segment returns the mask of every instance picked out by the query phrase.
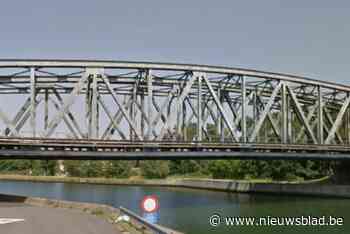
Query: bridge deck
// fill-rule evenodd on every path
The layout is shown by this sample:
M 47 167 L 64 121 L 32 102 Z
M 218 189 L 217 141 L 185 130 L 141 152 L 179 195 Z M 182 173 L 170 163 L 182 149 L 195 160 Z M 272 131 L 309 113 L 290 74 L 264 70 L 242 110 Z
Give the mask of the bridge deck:
M 0 159 L 81 159 L 104 160 L 122 160 L 173 159 L 279 159 L 316 159 L 335 160 L 350 159 L 350 147 L 345 145 L 318 145 L 296 144 L 252 144 L 230 143 L 187 142 L 177 142 L 137 141 L 133 142 L 109 140 L 80 140 L 58 139 L 26 138 L 0 138 Z

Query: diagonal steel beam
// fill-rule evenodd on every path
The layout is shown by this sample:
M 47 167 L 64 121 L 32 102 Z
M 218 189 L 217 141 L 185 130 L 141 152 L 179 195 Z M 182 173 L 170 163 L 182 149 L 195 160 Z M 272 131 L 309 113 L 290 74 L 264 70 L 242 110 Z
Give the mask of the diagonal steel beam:
M 10 121 L 10 120 L 6 114 L 0 109 L 0 118 L 5 124 L 7 128 L 9 128 L 12 134 L 17 137 L 18 136 L 19 136 L 18 130 L 17 132 L 15 125 Z
M 30 112 L 30 107 L 29 105 L 25 111 L 24 109 L 23 115 L 19 118 L 17 122 L 12 122 L 15 124 L 16 128 L 16 130 L 17 130 L 19 134 L 20 132 L 20 131 L 26 122 L 30 117 L 31 113 Z M 43 98 L 40 97 L 36 98 L 36 104 L 38 107 L 39 103 L 43 100 L 41 99 Z
M 79 137 L 74 130 L 74 129 L 65 115 L 64 114 L 63 119 L 64 121 L 70 131 L 77 140 Z M 60 106 L 59 105 L 56 101 L 51 98 L 48 99 L 52 102 L 53 105 L 56 109 L 57 110 L 59 111 L 60 110 Z
M 121 113 L 119 109 L 117 113 L 113 117 L 110 111 L 109 111 L 107 106 L 104 102 L 100 95 L 99 94 L 98 101 L 110 120 L 110 123 L 106 130 L 102 136 L 102 139 L 105 139 L 106 135 L 111 132 L 112 127 L 117 130 L 117 131 L 123 140 L 124 140 L 128 139 L 125 137 L 125 135 L 122 130 L 121 131 L 119 127 L 119 123 L 121 120 Z M 128 106 L 131 104 L 132 100 L 133 99 L 129 99 L 129 104 L 126 105 Z
M 235 121 L 235 125 L 238 126 L 239 123 L 244 115 L 242 113 L 243 109 L 242 107 L 238 109 L 238 112 L 237 110 L 235 111 L 236 115 Z M 253 93 L 252 91 L 249 95 L 244 98 L 245 100 L 245 106 L 248 106 L 248 104 L 253 95 Z M 230 108 L 234 108 L 233 106 Z
M 323 111 L 323 112 L 325 115 L 326 119 L 329 123 L 332 127 L 334 123 L 334 121 L 331 115 L 327 109 L 326 110 L 326 106 L 324 106 Z M 343 144 L 343 140 L 339 131 L 339 129 L 337 129 L 335 133 L 336 138 L 338 139 L 341 144 Z M 328 127 L 325 121 L 323 125 L 326 130 L 328 135 L 329 131 Z
M 329 144 L 331 140 L 333 140 L 336 130 L 338 129 L 342 121 L 344 114 L 348 107 L 350 102 L 350 97 L 347 97 L 342 106 L 335 120 L 325 141 L 325 144 Z
M 153 103 L 154 107 L 158 113 L 159 113 L 159 111 L 161 114 L 161 119 L 163 123 L 164 124 L 165 124 L 167 117 L 167 115 L 165 115 L 161 112 L 160 112 L 160 108 L 161 109 L 155 100 L 154 96 L 153 98 Z M 170 98 L 168 106 L 165 107 L 168 107 L 170 105 L 171 99 L 172 98 Z M 171 133 L 169 129 L 167 129 L 170 136 Z
M 317 140 L 308 122 L 300 105 L 300 104 L 297 99 L 295 95 L 295 94 L 291 88 L 287 85 L 286 87 L 290 95 L 295 107 L 296 107 L 296 112 L 299 117 L 299 118 L 304 126 L 305 126 L 307 135 L 311 138 L 314 144 L 317 144 Z
M 318 103 L 317 105 L 313 105 L 309 111 L 307 116 L 306 118 L 308 123 L 310 122 L 313 116 L 315 111 L 318 107 Z M 303 135 L 305 128 L 305 127 L 306 126 L 302 125 L 296 138 L 296 142 L 298 142 Z M 313 123 L 310 125 L 311 129 L 314 129 L 314 125 Z
M 148 127 L 151 123 L 152 125 L 152 121 L 148 118 L 148 116 L 141 104 L 136 100 L 134 102 L 141 113 L 142 120 L 143 119 L 146 123 Z M 157 137 L 157 133 L 156 133 L 155 129 L 152 129 L 152 130 L 151 134 L 152 133 L 154 137 Z M 147 139 L 150 140 L 150 138 Z
M 193 118 L 198 118 L 198 116 L 196 110 L 198 108 L 194 107 L 193 108 L 192 102 L 191 104 L 190 98 L 186 98 L 187 103 L 188 103 L 190 108 L 192 111 L 192 113 L 190 117 L 186 122 L 186 127 L 191 123 Z M 206 134 L 204 135 L 208 135 L 207 131 L 204 126 L 202 126 L 202 131 Z
M 278 138 L 280 138 L 281 141 L 281 137 L 280 132 L 278 128 L 278 125 L 275 120 L 271 114 L 272 113 L 268 113 L 267 116 L 268 119 L 271 124 L 272 128 L 273 131 Z
M 67 115 L 69 119 L 70 119 L 73 124 L 73 125 L 80 136 L 82 139 L 84 135 L 79 125 L 71 111 L 68 108 L 67 110 Z M 62 107 L 64 104 L 63 100 L 61 96 L 57 91 L 56 89 L 52 89 L 53 92 L 59 102 L 59 103 Z
M 89 76 L 89 74 L 85 73 L 79 80 L 74 87 L 70 94 L 68 99 L 67 100 L 50 122 L 47 130 L 45 133 L 45 137 L 50 137 L 54 131 L 57 127 L 60 122 L 63 118 L 63 117 L 67 112 L 70 107 L 74 102 L 77 96 L 81 90 L 81 87 L 86 81 Z
M 155 117 L 151 124 L 153 125 L 153 129 L 155 128 L 158 123 L 164 116 L 163 117 L 163 112 L 167 107 L 170 103 L 172 97 L 172 93 L 170 91 L 168 95 L 168 96 L 163 102 L 160 108 L 156 108 L 156 109 L 158 113 Z M 158 106 L 155 101 L 154 99 L 153 102 L 154 106 Z
M 332 126 L 334 122 L 332 120 L 330 115 L 326 109 L 324 108 L 322 109 L 325 109 L 321 111 L 324 113 L 326 113 L 326 118 L 328 122 L 329 120 L 329 122 Z M 335 135 L 337 139 L 340 143 L 341 144 L 343 144 L 344 143 L 339 132 L 339 129 L 337 129 L 335 133 Z M 322 125 L 326 133 L 328 134 L 330 130 L 327 125 L 328 124 L 324 123 Z M 311 128 L 314 129 L 317 124 L 318 126 L 318 121 L 314 121 L 311 125 Z
M 205 113 L 203 120 L 203 122 L 205 125 L 208 120 L 208 119 L 210 115 L 212 119 L 214 122 L 217 122 L 217 117 L 214 112 L 212 106 L 216 103 L 214 102 L 215 103 L 210 103 L 210 101 L 206 101 L 204 105 L 204 111 L 206 111 L 206 115 Z
M 17 125 L 18 121 L 20 121 L 20 120 L 30 107 L 31 103 L 31 97 L 28 97 L 21 108 L 20 109 L 17 113 L 12 121 L 13 124 L 16 125 Z
M 136 136 L 139 140 L 143 140 L 143 136 L 140 136 L 137 131 L 137 129 L 134 123 L 129 117 L 127 112 L 123 106 L 119 101 L 106 75 L 104 74 L 102 74 L 102 79 L 106 85 L 106 86 L 110 93 L 113 99 L 118 106 L 122 113 L 124 117 L 134 132 Z
M 234 121 L 233 123 L 233 127 L 231 124 L 224 109 L 221 104 L 221 103 L 216 94 L 214 91 L 214 90 L 207 77 L 204 74 L 203 78 L 209 90 L 209 91 L 214 99 L 215 102 L 224 120 L 224 121 L 228 128 L 230 132 L 233 139 L 237 142 L 239 142 L 239 139 L 237 135 L 236 134 L 235 130 L 237 130 L 237 128 L 234 124 Z
M 278 128 L 278 125 L 270 112 L 267 112 L 267 118 L 271 124 L 272 128 L 273 131 L 276 136 L 281 139 L 282 142 L 281 136 L 280 132 Z M 257 98 L 260 102 L 262 107 L 264 108 L 265 106 L 262 100 L 261 101 L 261 97 L 257 95 Z M 283 88 L 282 86 L 281 88 Z
M 257 134 L 258 134 L 267 115 L 269 113 L 272 106 L 275 101 L 275 99 L 277 95 L 281 88 L 283 82 L 279 82 L 277 86 L 274 89 L 261 115 L 261 116 L 258 121 L 254 128 L 252 133 L 249 139 L 249 142 L 253 142 L 256 138 Z
M 179 98 L 177 100 L 178 103 L 183 103 L 184 100 L 188 94 L 194 82 L 198 77 L 199 73 L 195 72 L 189 78 L 184 88 L 183 88 Z M 171 115 L 170 114 L 170 118 L 167 119 L 165 123 L 161 129 L 160 134 L 157 138 L 158 139 L 162 139 L 164 136 L 165 132 L 166 128 L 167 130 L 170 122 L 171 123 L 175 120 L 173 119 L 177 116 Z

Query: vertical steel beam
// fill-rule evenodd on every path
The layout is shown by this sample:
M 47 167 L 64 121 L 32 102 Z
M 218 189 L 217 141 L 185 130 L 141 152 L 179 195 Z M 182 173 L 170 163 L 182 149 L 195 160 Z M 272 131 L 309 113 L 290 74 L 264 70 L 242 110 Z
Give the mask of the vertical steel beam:
M 281 100 L 282 98 L 281 106 L 282 110 L 281 111 L 282 118 L 281 119 L 282 126 L 281 127 L 281 140 L 283 144 L 287 144 L 288 142 L 288 109 L 287 104 L 288 106 L 287 99 L 286 85 L 283 82 L 281 89 Z
M 183 102 L 184 101 L 180 102 L 180 91 L 179 91 L 177 96 L 176 113 L 177 117 L 176 126 L 176 134 L 177 138 L 181 136 L 182 139 L 181 129 L 181 127 L 182 121 L 181 123 L 182 113 L 183 106 Z
M 147 106 L 148 114 L 147 112 L 148 118 L 148 126 L 147 133 L 145 139 L 147 140 L 151 140 L 151 136 L 153 129 L 152 121 L 153 111 L 153 103 L 152 105 L 153 99 L 153 88 L 151 71 L 149 69 L 146 73 L 147 85 L 147 94 L 148 92 L 147 101 Z
M 136 114 L 135 103 L 137 100 L 137 93 L 138 81 L 136 81 L 133 86 L 131 103 L 130 106 L 130 119 L 134 122 L 135 122 Z M 129 132 L 130 140 L 133 141 L 135 140 L 135 135 L 131 128 L 129 126 Z
M 182 139 L 183 141 L 187 141 L 187 130 L 186 125 L 187 111 L 185 101 L 185 99 L 182 104 L 182 130 L 181 128 Z
M 258 97 L 258 88 L 256 85 L 255 87 L 253 99 L 253 122 L 254 120 L 253 128 L 251 129 L 255 129 L 256 127 L 259 116 L 259 107 L 258 100 L 259 102 Z M 256 138 L 256 142 L 260 142 L 260 138 L 259 136 L 261 135 L 257 134 Z
M 350 142 L 350 108 L 347 108 L 346 115 L 347 116 L 346 121 L 346 133 L 345 133 L 347 138 L 347 142 L 346 142 L 349 146 Z M 347 96 L 349 99 L 350 93 L 347 93 Z
M 32 136 L 35 137 L 36 137 L 36 99 L 35 101 L 36 93 L 36 84 L 35 69 L 36 68 L 32 67 L 30 69 L 30 86 L 31 104 L 30 114 L 31 113 L 30 123 L 32 131 Z
M 291 101 L 290 97 L 288 97 L 286 102 L 287 114 L 287 121 L 288 119 L 287 128 L 287 135 L 288 143 L 296 143 L 293 140 L 292 134 L 293 134 L 292 130 L 292 126 L 293 120 L 294 122 L 293 115 L 294 113 L 291 105 Z
M 98 130 L 97 132 L 98 126 L 98 86 L 98 82 L 97 84 L 99 74 L 95 73 L 92 77 L 92 92 L 91 109 L 90 107 L 91 113 L 91 125 L 92 123 L 91 130 L 91 138 L 98 139 Z
M 88 73 L 88 76 L 86 88 L 85 102 L 85 106 L 86 110 L 85 109 L 86 115 L 86 119 L 88 128 L 87 131 L 86 137 L 89 139 L 91 138 L 92 132 L 92 113 L 91 115 L 92 109 L 91 101 L 92 96 L 91 85 L 91 79 L 93 75 L 94 74 Z
M 144 97 L 144 93 L 142 90 L 140 97 L 141 106 L 140 121 L 140 126 L 141 130 L 140 128 L 141 137 L 144 138 L 145 134 L 145 126 L 144 109 L 144 103 L 145 105 Z M 131 129 L 131 126 L 130 127 Z
M 323 118 L 323 105 L 322 89 L 320 85 L 318 87 L 318 104 L 317 125 L 318 143 L 321 144 L 323 144 L 324 139 L 323 126 L 324 121 Z
M 218 131 L 220 139 L 220 142 L 224 142 L 225 135 L 224 134 L 224 124 L 223 120 L 222 115 L 221 115 L 218 107 L 216 107 L 217 117 L 216 116 L 217 120 Z M 218 89 L 218 98 L 219 96 L 221 106 L 224 106 L 224 97 L 223 93 L 224 91 L 220 89 Z
M 242 103 L 241 107 L 242 112 L 241 121 L 241 125 L 242 139 L 243 143 L 246 143 L 247 139 L 247 135 L 246 118 L 246 80 L 245 76 L 242 76 L 241 79 L 241 89 Z
M 202 105 L 202 74 L 201 74 L 197 76 L 198 87 L 197 88 L 197 124 L 197 141 L 202 141 Z
M 46 87 L 45 91 L 44 108 L 44 130 L 46 131 L 48 127 L 48 123 L 49 107 L 49 91 Z

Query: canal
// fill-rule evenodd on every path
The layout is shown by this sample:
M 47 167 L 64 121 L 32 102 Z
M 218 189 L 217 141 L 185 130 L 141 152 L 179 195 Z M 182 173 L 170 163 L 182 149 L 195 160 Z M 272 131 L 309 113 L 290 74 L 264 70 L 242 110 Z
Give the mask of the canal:
M 289 234 L 296 233 L 300 234 L 305 233 L 350 233 L 350 228 L 349 224 L 350 216 L 350 200 L 344 199 L 339 199 L 293 196 L 283 196 L 256 194 L 239 194 L 182 188 L 153 187 L 133 186 L 99 185 L 89 184 L 55 183 L 23 182 L 0 181 L 0 193 L 5 194 L 12 194 L 74 201 L 99 203 L 111 205 L 116 207 L 123 206 L 140 214 L 139 203 L 143 196 L 148 195 L 157 195 L 160 200 L 160 224 L 191 234 L 222 233 L 280 233 L 283 231 Z M 217 213 L 223 216 L 283 217 L 288 216 L 331 216 L 344 218 L 344 225 L 340 226 L 286 226 L 252 227 L 242 226 L 226 227 L 223 224 L 218 227 L 210 227 L 208 220 L 213 213 Z

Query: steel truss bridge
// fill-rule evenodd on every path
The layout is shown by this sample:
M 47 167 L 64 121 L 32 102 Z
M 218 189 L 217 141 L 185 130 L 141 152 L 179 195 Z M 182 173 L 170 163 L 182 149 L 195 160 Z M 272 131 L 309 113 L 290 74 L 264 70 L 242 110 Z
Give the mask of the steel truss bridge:
M 245 69 L 200 65 L 141 62 L 73 60 L 0 60 L 0 159 L 197 159 L 239 158 L 244 159 L 350 159 L 350 86 L 343 85 L 296 76 Z

